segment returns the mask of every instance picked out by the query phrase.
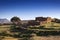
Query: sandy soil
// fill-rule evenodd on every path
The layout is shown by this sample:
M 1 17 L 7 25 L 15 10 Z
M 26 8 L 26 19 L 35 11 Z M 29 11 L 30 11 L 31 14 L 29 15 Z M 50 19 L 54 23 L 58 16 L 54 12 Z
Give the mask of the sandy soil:
M 60 36 L 46 36 L 48 37 L 44 36 L 35 36 L 30 39 L 35 40 L 60 40 Z

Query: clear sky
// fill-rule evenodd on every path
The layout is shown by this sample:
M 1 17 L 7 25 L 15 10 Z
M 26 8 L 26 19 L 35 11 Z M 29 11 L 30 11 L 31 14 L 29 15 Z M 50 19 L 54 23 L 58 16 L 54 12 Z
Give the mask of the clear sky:
M 16 16 L 20 17 L 20 19 L 25 20 L 29 19 L 27 20 L 31 19 L 34 19 L 35 17 L 42 16 L 47 17 L 47 16 L 51 17 L 60 18 L 60 0 L 0 0 L 0 18 L 4 18 L 11 19 L 11 17 Z

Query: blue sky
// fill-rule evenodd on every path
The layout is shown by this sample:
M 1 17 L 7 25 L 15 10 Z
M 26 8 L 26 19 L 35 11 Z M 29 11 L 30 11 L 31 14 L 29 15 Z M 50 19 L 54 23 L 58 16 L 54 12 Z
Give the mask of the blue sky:
M 21 18 L 19 19 L 25 20 L 34 19 L 36 17 L 41 16 L 48 17 L 46 16 L 51 17 L 60 18 L 60 0 L 0 0 L 0 18 L 6 18 L 10 20 L 13 16 L 17 16 Z

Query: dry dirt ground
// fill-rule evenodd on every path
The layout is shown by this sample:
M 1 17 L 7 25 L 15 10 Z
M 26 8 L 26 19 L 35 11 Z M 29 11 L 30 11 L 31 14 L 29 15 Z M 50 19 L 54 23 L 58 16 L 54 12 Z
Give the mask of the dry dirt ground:
M 35 36 L 30 39 L 37 40 L 60 40 L 60 36 L 46 36 L 48 37 L 44 36 Z
M 31 40 L 60 40 L 60 36 L 34 36 L 29 39 Z M 18 38 L 6 37 L 3 39 L 1 40 L 18 40 Z

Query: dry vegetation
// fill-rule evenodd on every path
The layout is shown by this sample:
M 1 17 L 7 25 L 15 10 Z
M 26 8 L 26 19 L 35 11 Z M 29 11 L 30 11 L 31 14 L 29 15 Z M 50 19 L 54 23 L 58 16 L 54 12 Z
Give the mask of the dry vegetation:
M 22 24 L 20 19 L 18 17 L 14 17 L 11 19 L 11 23 L 12 22 L 14 23 L 11 25 L 1 25 L 0 28 L 0 40 L 60 40 L 60 24 L 58 23 L 52 23 L 54 22 L 49 23 L 45 23 L 44 26 L 38 25 L 33 25 L 35 26 L 29 25 L 29 26 L 25 24 Z M 57 31 L 55 30 L 59 29 L 59 31 Z M 54 31 L 52 31 L 53 29 Z M 34 23 L 34 22 L 33 21 L 33 23 Z
M 31 38 L 27 40 L 60 40 L 60 36 L 51 36 L 53 35 L 49 36 L 51 35 L 47 36 L 38 36 L 35 34 L 34 33 L 32 37 L 29 37 Z M 0 35 L 0 39 L 3 40 L 25 40 L 27 39 L 17 38 L 9 36 L 5 36 L 1 37 Z M 6 30 L 10 28 L 10 25 L 2 25 L 4 26 L 0 26 L 1 27 L 0 30 L 0 32 L 2 28 L 3 31 L 8 31 Z M 28 37 L 27 36 L 27 38 L 28 38 Z

